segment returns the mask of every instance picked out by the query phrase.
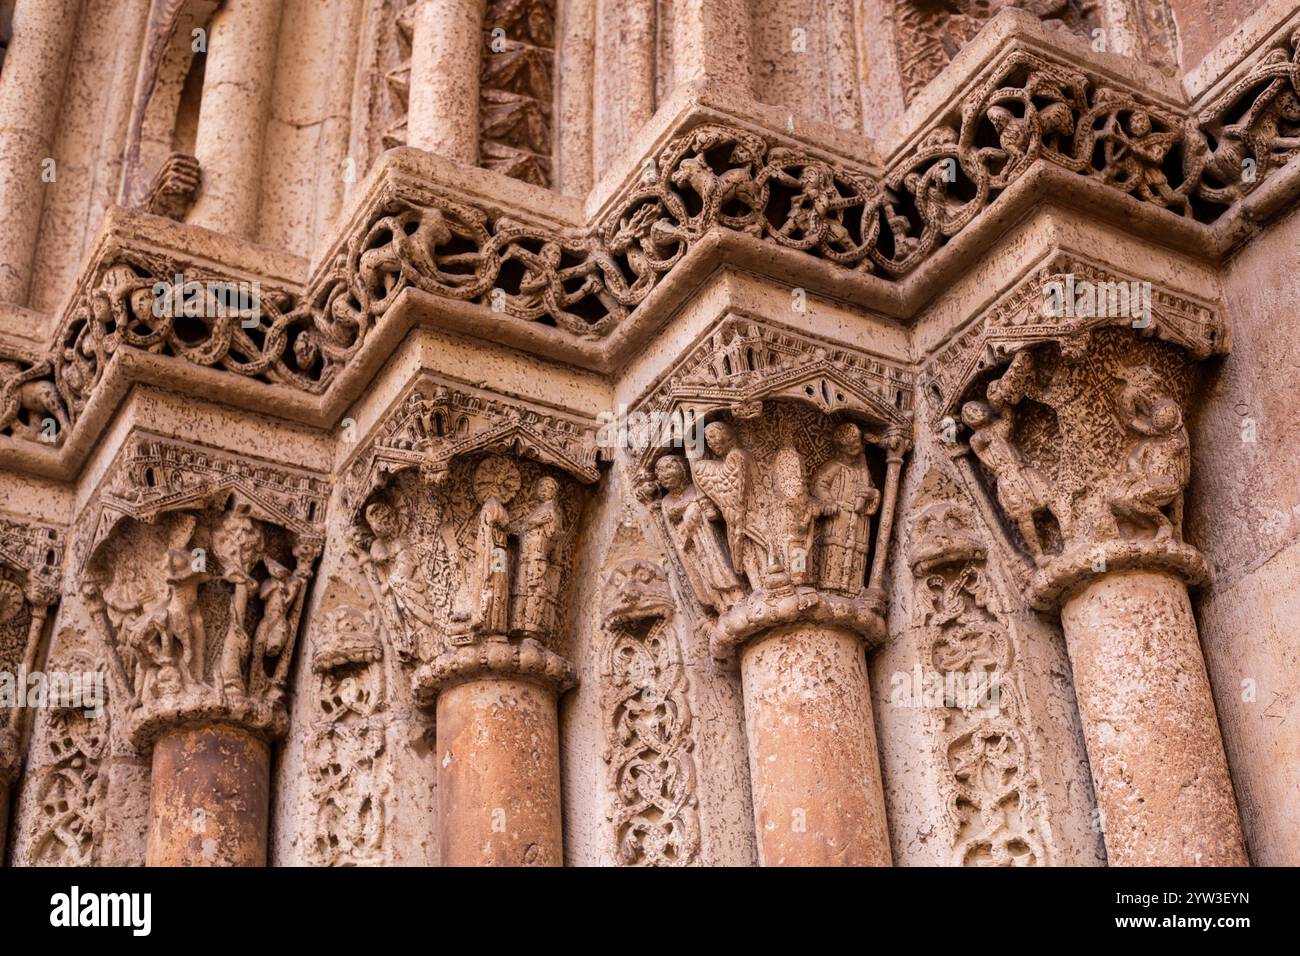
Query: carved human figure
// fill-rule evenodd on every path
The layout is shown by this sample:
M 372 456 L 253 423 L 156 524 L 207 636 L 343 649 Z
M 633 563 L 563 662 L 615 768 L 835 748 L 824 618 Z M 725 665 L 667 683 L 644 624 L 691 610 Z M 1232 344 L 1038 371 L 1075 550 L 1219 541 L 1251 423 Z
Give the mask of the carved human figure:
M 146 616 L 163 623 L 167 634 L 180 645 L 182 670 L 185 676 L 198 683 L 203 682 L 206 665 L 206 638 L 204 624 L 199 606 L 198 591 L 200 584 L 209 578 L 206 572 L 195 569 L 191 553 L 184 549 L 170 549 L 165 558 L 165 576 L 166 584 L 164 596 Z
M 774 478 L 780 496 L 783 527 L 782 558 L 791 583 L 798 585 L 804 584 L 810 579 L 812 570 L 812 551 L 817 519 L 822 513 L 822 506 L 808 492 L 802 458 L 794 448 L 786 446 L 777 450 L 774 461 Z
M 432 603 L 414 551 L 402 533 L 396 511 L 386 502 L 374 501 L 365 510 L 365 519 L 375 537 L 369 548 L 360 555 L 360 562 L 390 612 L 389 617 L 394 617 L 392 637 L 400 655 L 409 656 L 415 643 L 412 634 L 418 624 L 429 628 L 434 622 Z
M 300 562 L 293 572 L 279 562 L 268 558 L 264 562 L 269 577 L 260 584 L 259 595 L 262 605 L 262 614 L 252 641 L 252 664 L 247 688 L 250 694 L 259 693 L 266 682 L 265 662 L 267 658 L 278 658 L 288 645 L 294 604 L 300 592 L 307 573 L 304 561 Z
M 477 529 L 470 578 L 472 605 L 469 618 L 472 631 L 479 636 L 502 636 L 508 633 L 511 567 L 508 552 L 510 517 L 506 506 L 517 492 L 520 481 L 518 469 L 513 463 L 501 457 L 492 456 L 479 463 L 474 478 L 475 494 L 481 505 L 477 520 Z
M 705 441 L 708 448 L 717 458 L 692 460 L 691 469 L 694 482 L 717 507 L 725 524 L 732 566 L 746 575 L 752 588 L 764 587 L 766 573 L 770 566 L 769 545 L 764 536 L 753 527 L 749 514 L 750 497 L 755 486 L 753 464 L 749 453 L 741 447 L 732 427 L 724 422 L 712 422 L 705 427 Z
M 1189 439 L 1178 404 L 1168 396 L 1148 392 L 1142 384 L 1131 380 L 1121 395 L 1121 406 L 1127 413 L 1127 423 L 1130 430 L 1142 436 L 1129 452 L 1123 472 L 1107 495 L 1108 506 L 1113 517 L 1148 522 L 1155 527 L 1157 540 L 1167 540 L 1181 535 L 1183 493 L 1190 478 L 1191 460 Z M 1162 511 L 1165 507 L 1171 507 L 1172 519 Z
M 513 630 L 526 634 L 547 634 L 553 629 L 556 609 L 558 605 L 559 568 L 556 551 L 557 544 L 564 531 L 563 516 L 558 499 L 560 488 L 559 482 L 551 476 L 543 476 L 537 481 L 536 492 L 538 503 L 515 527 L 519 543 L 519 570 L 516 582 L 516 617 Z
M 1050 490 L 1041 474 L 1033 467 L 1025 463 L 1010 438 L 1014 425 L 1014 418 L 1010 407 L 1004 407 L 1001 414 L 995 414 L 986 402 L 969 401 L 962 408 L 962 420 L 972 431 L 970 445 L 973 452 L 994 476 L 998 501 L 1007 515 L 1017 526 L 1036 563 L 1045 564 L 1049 557 L 1044 552 L 1035 523 L 1035 515 L 1049 509 Z
M 836 427 L 832 437 L 833 455 L 817 469 L 812 480 L 812 494 L 819 504 L 819 512 L 825 520 L 821 530 L 821 560 L 819 577 L 821 588 L 851 595 L 857 593 L 865 584 L 870 528 L 870 516 L 876 513 L 880 504 L 880 492 L 874 486 L 866 460 L 861 429 L 850 421 Z
M 743 596 L 742 585 L 729 561 L 716 522 L 721 521 L 721 514 L 713 502 L 689 482 L 686 460 L 674 454 L 658 458 L 655 464 L 655 476 L 664 493 L 660 502 L 671 540 L 680 557 L 691 589 L 703 605 L 724 613 Z

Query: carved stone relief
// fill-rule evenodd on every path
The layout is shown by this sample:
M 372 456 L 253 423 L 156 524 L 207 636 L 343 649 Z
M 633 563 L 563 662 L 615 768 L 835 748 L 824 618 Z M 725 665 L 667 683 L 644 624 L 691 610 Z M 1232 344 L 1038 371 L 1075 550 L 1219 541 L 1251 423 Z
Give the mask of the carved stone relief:
M 675 605 L 663 568 L 651 560 L 632 558 L 618 561 L 605 576 L 602 615 L 606 635 L 601 657 L 602 707 L 607 744 L 605 754 L 615 803 L 609 812 L 618 846 L 618 859 L 621 865 L 684 866 L 694 862 L 700 849 L 692 725 L 686 673 L 675 620 Z
M 315 476 L 173 440 L 137 433 L 105 483 L 86 520 L 76 571 L 80 592 L 105 647 L 116 690 L 126 703 L 131 741 L 144 749 L 156 734 L 179 721 L 222 716 L 273 738 L 284 733 L 287 721 L 284 698 L 306 586 L 321 545 L 326 495 L 325 481 Z
M 921 483 L 910 516 L 910 562 L 914 577 L 914 624 L 921 629 L 921 669 L 943 688 L 942 700 L 931 707 L 936 757 L 952 843 L 952 863 L 959 866 L 1044 866 L 1052 863 L 1044 829 L 1046 811 L 1034 757 L 1034 730 L 1020 676 L 1016 643 L 1001 582 L 989 564 L 989 549 L 978 518 L 957 483 L 934 466 Z
M 1154 561 L 1184 576 L 1191 583 L 1203 583 L 1209 575 L 1201 556 L 1182 541 L 1182 501 L 1190 473 L 1190 450 L 1184 417 L 1197 379 L 1197 360 L 1228 351 L 1227 327 L 1207 305 L 1167 293 L 1152 295 L 1145 314 L 1134 316 L 1105 302 L 1086 303 L 1084 296 L 1131 290 L 1129 280 L 1066 256 L 1039 271 L 927 364 L 922 387 L 930 401 L 932 418 L 941 428 L 955 429 L 957 414 L 969 437 L 969 448 L 995 500 L 1038 570 L 1029 585 L 1033 601 L 1045 607 L 1073 582 L 1100 566 L 1113 568 Z M 1072 304 L 1064 311 L 1048 304 L 1061 294 Z
M 343 495 L 353 519 L 353 549 L 368 581 L 379 619 L 399 662 L 420 665 L 417 680 L 426 695 L 483 667 L 511 670 L 570 685 L 574 679 L 571 665 L 551 649 L 561 630 L 582 501 L 581 485 L 598 478 L 596 448 L 590 423 L 422 377 L 412 385 L 349 468 Z
M 883 563 L 868 576 L 868 556 L 887 546 L 892 513 L 880 529 L 872 519 L 882 508 L 882 489 L 890 513 L 910 423 L 909 375 L 903 368 L 744 320 L 728 320 L 658 386 L 639 408 L 662 420 L 679 419 L 691 444 L 681 450 L 653 441 L 641 460 L 638 494 L 651 505 L 675 566 L 712 626 L 714 654 L 726 658 L 737 644 L 759 630 L 796 619 L 833 619 L 878 639 Z

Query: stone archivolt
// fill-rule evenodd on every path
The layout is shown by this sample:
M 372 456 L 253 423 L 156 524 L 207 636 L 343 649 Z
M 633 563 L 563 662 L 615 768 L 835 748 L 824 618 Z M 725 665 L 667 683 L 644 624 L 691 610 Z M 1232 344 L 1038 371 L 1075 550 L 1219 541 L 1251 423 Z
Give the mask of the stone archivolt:
M 85 406 L 114 350 L 126 345 L 317 394 L 324 392 L 405 288 L 487 306 L 512 319 L 549 324 L 578 339 L 604 338 L 632 312 L 700 239 L 717 228 L 739 231 L 854 271 L 894 281 L 913 272 L 1040 160 L 1189 219 L 1212 223 L 1300 152 L 1300 30 L 1263 54 L 1247 73 L 1194 116 L 1027 50 L 1009 52 L 881 177 L 778 144 L 773 137 L 710 122 L 674 138 L 647 164 L 648 171 L 589 232 L 535 226 L 452 199 L 411 182 L 382 189 L 341 251 L 300 294 L 275 289 L 262 297 L 262 317 L 254 330 L 230 315 L 178 333 L 172 317 L 155 315 L 153 285 L 174 275 L 175 263 L 128 250 L 101 263 L 69 309 L 48 359 L 17 356 L 0 364 L 0 433 L 35 440 L 46 415 L 60 424 L 50 443 L 56 443 Z
M 107 479 L 78 534 L 84 537 L 76 567 L 79 593 L 105 646 L 115 691 L 125 703 L 130 740 L 144 750 L 168 728 L 220 719 L 274 740 L 287 730 L 285 692 L 307 584 L 322 544 L 327 487 L 321 477 L 139 432 Z

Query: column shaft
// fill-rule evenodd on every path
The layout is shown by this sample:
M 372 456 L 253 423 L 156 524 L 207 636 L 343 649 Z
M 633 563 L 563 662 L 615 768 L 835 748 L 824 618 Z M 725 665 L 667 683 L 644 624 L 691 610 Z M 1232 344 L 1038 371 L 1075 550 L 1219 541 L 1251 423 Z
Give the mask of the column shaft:
M 202 168 L 202 186 L 187 221 L 207 228 L 247 239 L 255 239 L 261 189 L 264 134 L 275 73 L 282 0 L 228 0 L 212 19 L 195 151 Z
M 1110 865 L 1247 865 L 1242 835 L 1210 688 L 1185 583 L 1169 572 L 1137 570 L 1105 573 L 1063 604 L 1062 619 Z
M 474 166 L 478 160 L 479 122 L 479 86 L 484 4 L 483 0 L 424 0 L 414 19 L 408 115 L 408 145 L 436 153 L 456 162 Z
M 23 305 L 27 303 L 35 250 L 39 234 L 45 187 L 43 160 L 51 158 L 66 76 L 80 13 L 81 0 L 17 0 L 13 13 L 13 39 L 5 54 L 0 81 L 0 222 L 5 223 L 6 241 L 0 245 L 0 301 Z
M 889 866 L 891 858 L 863 641 L 853 633 L 832 627 L 795 625 L 777 629 L 745 645 L 741 666 L 756 827 L 761 863 L 766 866 L 784 865 Z
M 455 685 L 441 692 L 437 699 L 438 797 L 442 864 L 448 866 L 561 866 L 563 861 L 557 704 L 555 691 L 525 680 L 486 677 Z
M 195 728 L 181 728 L 165 733 L 155 744 L 153 755 L 150 813 L 146 860 L 148 866 L 265 866 L 267 855 L 270 773 L 270 747 L 263 739 L 231 725 L 218 724 Z

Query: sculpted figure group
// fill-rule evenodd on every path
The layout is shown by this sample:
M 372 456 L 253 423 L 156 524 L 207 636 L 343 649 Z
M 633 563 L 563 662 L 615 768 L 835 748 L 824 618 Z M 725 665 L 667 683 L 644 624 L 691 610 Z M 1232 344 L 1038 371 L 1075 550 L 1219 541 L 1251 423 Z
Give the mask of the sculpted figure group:
M 867 464 L 861 427 L 851 422 L 842 422 L 833 429 L 830 454 L 807 479 L 803 455 L 789 445 L 777 449 L 772 462 L 773 499 L 769 500 L 759 467 L 729 422 L 715 421 L 704 427 L 705 444 L 712 456 L 691 460 L 670 453 L 657 459 L 653 472 L 662 495 L 659 500 L 671 544 L 679 554 L 689 585 L 701 604 L 722 614 L 750 593 L 805 585 L 854 597 L 865 588 L 871 517 L 879 509 L 880 497 Z
M 1190 445 L 1180 406 L 1150 366 L 1120 365 L 1109 372 L 1121 384 L 1117 392 L 1104 398 L 1123 431 L 1124 458 L 1117 468 L 1098 462 L 1105 475 L 1094 487 L 1083 488 L 1072 501 L 1027 459 L 1017 443 L 1017 405 L 1028 396 L 1049 406 L 1062 401 L 1066 390 L 1054 382 L 1038 383 L 1035 353 L 1028 348 L 1017 353 L 1003 375 L 987 385 L 986 400 L 968 400 L 962 407 L 962 421 L 970 431 L 970 449 L 990 476 L 997 500 L 1008 520 L 1014 525 L 1037 566 L 1048 565 L 1057 555 L 1044 548 L 1041 519 L 1046 515 L 1055 521 L 1064 551 L 1093 545 L 1101 540 L 1152 538 L 1156 541 L 1182 541 L 1183 495 L 1191 474 Z

